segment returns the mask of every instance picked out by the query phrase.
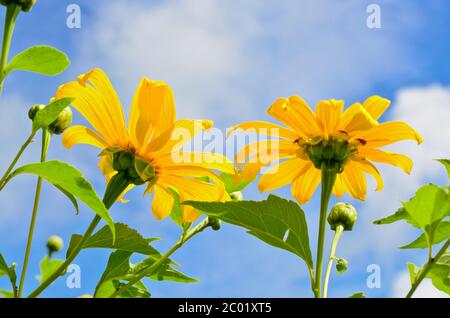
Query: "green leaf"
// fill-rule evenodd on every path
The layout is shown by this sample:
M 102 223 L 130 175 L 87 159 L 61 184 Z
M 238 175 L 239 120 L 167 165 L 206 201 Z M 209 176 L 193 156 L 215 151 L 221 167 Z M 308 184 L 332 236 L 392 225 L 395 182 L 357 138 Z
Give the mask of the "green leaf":
M 108 248 L 148 255 L 152 255 L 156 258 L 159 258 L 160 253 L 148 244 L 155 239 L 147 239 L 141 236 L 137 231 L 122 223 L 114 223 L 116 234 L 114 242 L 113 239 L 112 234 L 107 225 L 102 228 L 86 240 L 81 249 L 94 248 Z M 68 256 L 81 239 L 81 235 L 76 234 L 72 236 L 66 255 L 67 254 Z
M 271 194 L 266 201 L 215 202 L 184 202 L 208 215 L 217 217 L 224 221 L 247 229 L 250 234 L 255 236 L 268 244 L 288 251 L 295 254 L 304 260 L 310 269 L 314 268 L 309 244 L 308 231 L 304 213 L 300 207 L 294 202 L 283 199 Z
M 419 225 L 415 223 L 415 222 L 409 215 L 404 207 L 398 209 L 395 213 L 387 217 L 373 221 L 373 224 L 380 225 L 390 224 L 394 223 L 398 221 L 403 221 L 403 220 L 409 223 L 415 227 L 419 229 Z
M 8 290 L 2 289 L 0 289 L 0 294 L 2 297 L 0 298 L 14 298 L 14 293 Z
M 450 214 L 450 199 L 448 193 L 443 189 L 433 184 L 429 184 L 421 187 L 416 193 L 414 197 L 402 204 L 409 215 L 420 228 L 424 229 L 428 226 L 432 225 L 433 223 L 442 219 Z
M 34 132 L 40 129 L 45 129 L 55 121 L 63 110 L 73 102 L 74 98 L 61 98 L 45 106 L 44 108 L 37 111 L 35 116 L 33 120 L 33 126 L 32 128 Z
M 419 271 L 419 269 L 415 264 L 408 262 L 407 265 L 409 273 L 410 281 L 411 285 L 413 285 L 416 279 L 417 275 Z
M 349 298 L 367 298 L 365 294 L 362 292 L 358 292 L 356 293 L 355 293 L 348 297 Z
M 427 274 L 427 277 L 431 279 L 434 286 L 438 289 L 450 295 L 450 250 L 443 254 L 438 261 L 432 267 Z
M 446 169 L 448 176 L 449 180 L 450 178 L 450 159 L 437 159 L 437 161 L 443 164 Z
M 6 275 L 7 275 L 10 281 L 13 290 L 17 291 L 17 283 L 16 285 L 17 280 L 17 276 L 15 270 L 15 263 L 10 266 L 8 266 L 8 265 L 4 258 L 2 254 L 0 252 L 0 277 Z
M 48 161 L 40 163 L 30 164 L 20 167 L 13 172 L 8 179 L 8 180 L 20 174 L 34 174 L 39 176 L 50 183 L 65 190 L 79 200 L 85 203 L 89 207 L 109 225 L 113 236 L 115 236 L 114 224 L 108 211 L 102 201 L 98 196 L 92 186 L 77 169 L 65 163 L 58 161 Z
M 449 237 L 450 237 L 450 221 L 442 221 L 437 225 L 435 230 L 434 231 L 433 240 L 432 245 L 438 244 L 440 243 Z M 401 249 L 424 248 L 428 248 L 429 246 L 427 238 L 427 234 L 423 233 L 422 235 L 412 242 L 408 244 L 401 247 Z
M 66 54 L 55 48 L 50 46 L 34 46 L 25 50 L 13 57 L 5 69 L 5 73 L 8 74 L 13 71 L 19 70 L 33 72 L 45 75 L 56 75 L 62 72 L 71 64 Z
M 77 216 L 79 213 L 79 208 L 78 203 L 76 199 L 71 193 L 67 191 L 63 188 L 57 185 L 55 185 L 56 188 L 60 190 L 63 194 L 67 196 L 67 197 L 71 202 L 75 208 Z
M 149 278 L 154 280 L 163 281 L 168 281 L 184 283 L 193 283 L 199 281 L 186 275 L 176 270 L 170 266 L 170 262 L 165 262 L 154 272 L 146 276 Z M 152 265 L 156 260 L 152 259 L 146 259 L 132 266 L 130 274 L 135 274 L 143 269 L 148 267 Z
M 40 275 L 37 275 L 36 278 L 39 282 L 40 283 L 41 283 L 48 279 L 64 262 L 63 260 L 54 258 L 50 258 L 46 256 L 41 260 L 40 265 Z
M 222 173 L 220 177 L 224 184 L 227 192 L 230 193 L 241 191 L 249 185 L 254 179 L 250 180 L 248 180 L 240 175 L 240 173 L 238 173 L 238 175 Z

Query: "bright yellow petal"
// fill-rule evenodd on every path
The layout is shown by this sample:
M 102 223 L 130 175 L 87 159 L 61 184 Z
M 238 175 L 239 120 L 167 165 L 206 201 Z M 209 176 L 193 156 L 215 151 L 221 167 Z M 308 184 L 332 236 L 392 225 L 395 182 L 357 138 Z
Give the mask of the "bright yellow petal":
M 313 166 L 310 162 L 309 165 L 305 169 L 305 173 L 297 178 L 292 185 L 291 192 L 293 196 L 300 204 L 304 204 L 309 201 L 312 196 L 316 190 L 321 180 L 321 171 Z
M 195 222 L 193 221 L 197 220 L 200 215 L 200 213 L 195 209 L 192 206 L 184 205 L 182 207 L 182 213 L 183 213 L 181 221 L 183 222 L 190 223 Z
M 365 101 L 364 101 L 363 105 L 364 107 L 372 117 L 373 119 L 378 120 L 383 114 L 389 106 L 391 102 L 387 99 L 383 98 L 379 96 L 371 96 Z
M 80 75 L 77 82 L 70 82 L 61 86 L 56 93 L 56 98 L 71 97 L 76 99 L 71 103 L 109 143 L 125 147 L 128 142 L 128 137 L 123 112 L 118 97 L 105 73 L 99 69 L 94 69 L 87 73 Z
M 345 187 L 342 179 L 342 175 L 340 174 L 339 173 L 336 177 L 335 183 L 333 189 L 333 194 L 337 197 L 339 198 L 343 196 L 345 192 Z
M 343 172 L 341 173 L 343 184 L 346 189 L 353 198 L 361 200 L 365 200 L 367 191 L 366 181 L 363 170 L 353 164 L 351 161 L 350 163 L 346 165 Z
M 424 139 L 412 128 L 404 122 L 386 122 L 372 128 L 366 131 L 361 131 L 351 135 L 353 139 L 357 139 L 362 140 L 363 147 L 368 148 L 376 148 L 384 146 L 403 140 L 415 140 L 420 144 Z
M 290 183 L 300 175 L 304 172 L 305 167 L 309 167 L 310 163 L 306 161 L 299 159 L 290 159 L 282 162 L 269 168 L 264 174 L 261 178 L 258 185 L 259 191 L 264 192 L 271 191 L 284 186 Z
M 319 125 L 322 129 L 325 137 L 331 136 L 335 134 L 339 124 L 344 105 L 344 102 L 341 100 L 325 100 L 319 102 L 316 107 L 316 114 Z
M 152 205 L 152 211 L 156 219 L 160 220 L 166 218 L 171 213 L 174 203 L 174 199 L 171 193 L 167 189 L 157 184 L 154 187 L 154 195 Z
M 273 139 L 271 140 L 263 140 L 248 144 L 244 147 L 236 154 L 235 158 L 235 162 L 240 166 L 246 162 L 249 158 L 253 158 L 254 162 L 259 161 L 263 162 L 266 158 L 270 157 L 271 158 L 277 156 L 281 158 L 295 154 L 300 149 L 298 145 L 291 141 L 285 140 L 281 140 Z
M 374 149 L 358 148 L 358 154 L 364 157 L 368 160 L 377 162 L 384 163 L 396 166 L 400 168 L 408 174 L 410 174 L 413 165 L 413 161 L 408 157 L 404 155 L 382 150 Z
M 227 136 L 231 135 L 235 131 L 239 130 L 243 130 L 247 132 L 256 133 L 256 134 L 270 136 L 278 138 L 288 139 L 294 141 L 300 138 L 301 136 L 300 134 L 284 127 L 269 122 L 259 121 L 255 121 L 251 122 L 247 122 L 236 125 L 229 129 Z
M 377 186 L 376 191 L 380 191 L 384 188 L 384 184 L 381 176 L 378 170 L 373 164 L 366 160 L 356 160 L 351 163 L 356 167 L 354 168 L 358 168 L 374 177 L 377 183 Z
M 132 142 L 136 148 L 141 149 L 147 146 L 149 142 L 162 134 L 168 130 L 173 128 L 175 122 L 176 114 L 174 98 L 173 93 L 169 85 L 161 81 L 154 81 L 144 77 L 141 81 L 135 94 L 132 104 L 129 123 L 129 131 Z
M 105 140 L 101 137 L 94 131 L 86 127 L 76 125 L 78 126 L 72 126 L 67 129 L 64 133 L 62 137 L 62 142 L 65 147 L 69 149 L 76 144 L 87 144 L 103 149 L 109 147 Z
M 164 186 L 172 188 L 186 201 L 188 200 L 208 202 L 220 201 L 222 197 L 219 190 L 217 186 L 207 182 L 202 181 L 195 179 L 190 179 L 182 177 L 176 176 L 162 175 L 158 177 L 158 184 L 164 185 Z
M 292 96 L 287 99 L 285 98 L 278 98 L 268 110 L 268 114 L 296 131 L 301 137 L 306 138 L 316 135 L 320 133 L 320 129 L 317 123 L 316 116 L 304 100 L 297 96 Z
M 233 163 L 225 156 L 221 154 L 217 153 L 201 152 L 197 152 L 179 151 L 156 158 L 157 164 L 163 168 L 167 166 L 181 165 L 186 166 L 196 166 L 220 171 L 226 173 L 231 174 L 235 174 L 235 168 Z
M 343 114 L 338 129 L 345 132 L 350 133 L 356 131 L 363 130 L 367 130 L 379 124 L 362 105 L 357 102 L 346 109 Z

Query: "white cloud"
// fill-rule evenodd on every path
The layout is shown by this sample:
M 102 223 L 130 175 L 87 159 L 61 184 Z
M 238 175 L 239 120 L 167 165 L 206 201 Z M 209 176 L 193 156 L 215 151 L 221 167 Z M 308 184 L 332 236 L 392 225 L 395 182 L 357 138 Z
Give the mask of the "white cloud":
M 425 279 L 427 280 L 423 280 L 413 295 L 414 298 L 449 298 L 450 296 L 443 292 L 435 288 L 430 279 Z M 392 291 L 392 297 L 399 298 L 404 298 L 408 292 L 411 286 L 410 282 L 409 273 L 406 271 L 399 274 L 395 279 Z

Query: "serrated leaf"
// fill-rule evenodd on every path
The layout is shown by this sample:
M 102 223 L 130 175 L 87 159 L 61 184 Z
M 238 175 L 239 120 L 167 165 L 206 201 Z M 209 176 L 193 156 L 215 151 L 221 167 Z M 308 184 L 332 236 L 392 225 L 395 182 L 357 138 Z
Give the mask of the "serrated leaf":
M 77 169 L 69 165 L 69 164 L 58 161 L 48 161 L 40 163 L 30 164 L 20 167 L 13 172 L 8 179 L 9 180 L 20 174 L 33 174 L 41 177 L 48 182 L 63 189 L 74 196 L 74 197 L 83 202 L 89 207 L 108 224 L 113 236 L 115 236 L 114 224 L 110 215 L 104 204 L 97 194 L 92 186 Z
M 54 258 L 50 258 L 46 256 L 41 260 L 40 265 L 40 274 L 36 276 L 36 279 L 41 283 L 47 280 L 64 262 L 63 260 Z
M 307 224 L 303 210 L 294 202 L 283 199 L 271 194 L 265 201 L 213 202 L 186 202 L 184 203 L 190 205 L 208 215 L 217 217 L 225 222 L 244 227 L 250 234 L 255 236 L 268 244 L 288 251 L 295 254 L 304 260 L 310 269 L 314 268 L 309 243 Z
M 437 225 L 435 230 L 434 231 L 433 240 L 432 245 L 438 244 L 450 237 L 450 221 L 442 221 Z M 424 232 L 422 235 L 412 242 L 408 244 L 401 247 L 401 249 L 424 248 L 429 248 L 428 243 L 427 236 Z
M 58 117 L 61 112 L 68 106 L 73 102 L 74 98 L 61 98 L 47 105 L 43 108 L 36 112 L 35 116 L 33 119 L 33 126 L 32 128 L 34 132 L 40 129 L 45 129 L 51 125 Z
M 115 223 L 116 236 L 114 242 L 111 232 L 107 226 L 105 226 L 99 230 L 85 241 L 85 242 L 81 249 L 94 248 L 108 248 L 148 255 L 153 255 L 158 259 L 160 255 L 159 252 L 148 244 L 157 239 L 153 238 L 149 239 L 142 236 L 137 231 L 122 223 Z M 81 235 L 76 234 L 72 236 L 67 253 L 68 256 L 81 239 Z
M 447 172 L 449 180 L 450 178 L 450 159 L 437 159 L 437 161 L 443 164 Z
M 362 292 L 358 292 L 356 293 L 355 293 L 348 297 L 349 298 L 367 298 L 365 294 Z
M 66 54 L 55 48 L 50 46 L 33 46 L 21 52 L 14 56 L 5 68 L 5 73 L 8 74 L 13 71 L 19 70 L 33 72 L 45 75 L 56 75 L 62 72 L 70 65 L 70 61 Z
M 407 222 L 413 226 L 419 229 L 419 225 L 410 217 L 405 208 L 403 208 L 403 207 L 398 209 L 395 213 L 387 217 L 373 221 L 373 224 L 380 225 L 391 224 L 399 221 L 403 221 L 403 220 Z
M 423 229 L 442 219 L 450 214 L 450 199 L 448 193 L 443 189 L 433 184 L 429 184 L 421 187 L 416 193 L 414 197 L 402 204 L 409 215 L 414 221 L 417 224 Z

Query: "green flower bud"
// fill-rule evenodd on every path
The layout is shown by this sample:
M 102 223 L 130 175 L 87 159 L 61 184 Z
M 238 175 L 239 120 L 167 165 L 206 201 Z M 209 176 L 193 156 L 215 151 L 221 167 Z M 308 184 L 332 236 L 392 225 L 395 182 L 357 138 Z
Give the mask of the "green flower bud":
M 63 242 L 62 238 L 56 235 L 54 235 L 50 237 L 47 242 L 47 246 L 49 254 L 50 255 L 55 252 L 56 252 L 60 251 L 63 247 Z
M 328 216 L 327 220 L 330 225 L 332 230 L 336 230 L 338 225 L 342 225 L 345 231 L 351 231 L 356 221 L 357 217 L 357 213 L 355 209 L 352 205 L 345 203 L 340 202 L 335 205 Z
M 37 0 L 15 0 L 17 4 L 21 6 L 22 10 L 22 11 L 27 12 L 31 11 L 32 8 L 35 4 Z
M 37 112 L 45 107 L 45 105 L 41 104 L 36 104 L 32 106 L 31 106 L 28 112 L 28 115 L 29 119 L 33 120 Z
M 218 231 L 219 230 L 221 226 L 221 222 L 219 218 L 209 216 L 208 219 L 209 225 L 214 231 Z
M 243 195 L 241 191 L 238 191 L 230 193 L 231 200 L 234 201 L 242 201 L 243 199 Z
M 113 169 L 117 171 L 126 171 L 131 167 L 133 167 L 134 163 L 134 155 L 132 152 L 128 151 L 120 151 L 122 152 L 118 152 L 114 153 L 113 164 Z
M 149 162 L 145 160 L 135 156 L 131 151 L 118 151 L 113 154 L 113 169 L 118 172 L 121 172 L 126 179 L 132 184 L 137 185 L 141 185 L 145 183 L 154 183 L 156 180 L 156 176 L 155 169 Z
M 347 260 L 342 258 L 338 258 L 336 261 L 336 269 L 340 275 L 341 274 L 344 273 L 348 268 L 348 262 Z
M 70 108 L 71 107 L 65 107 L 61 112 L 58 116 L 58 117 L 53 123 L 49 125 L 49 129 L 52 133 L 57 135 L 61 134 L 69 127 L 72 122 L 72 112 Z

